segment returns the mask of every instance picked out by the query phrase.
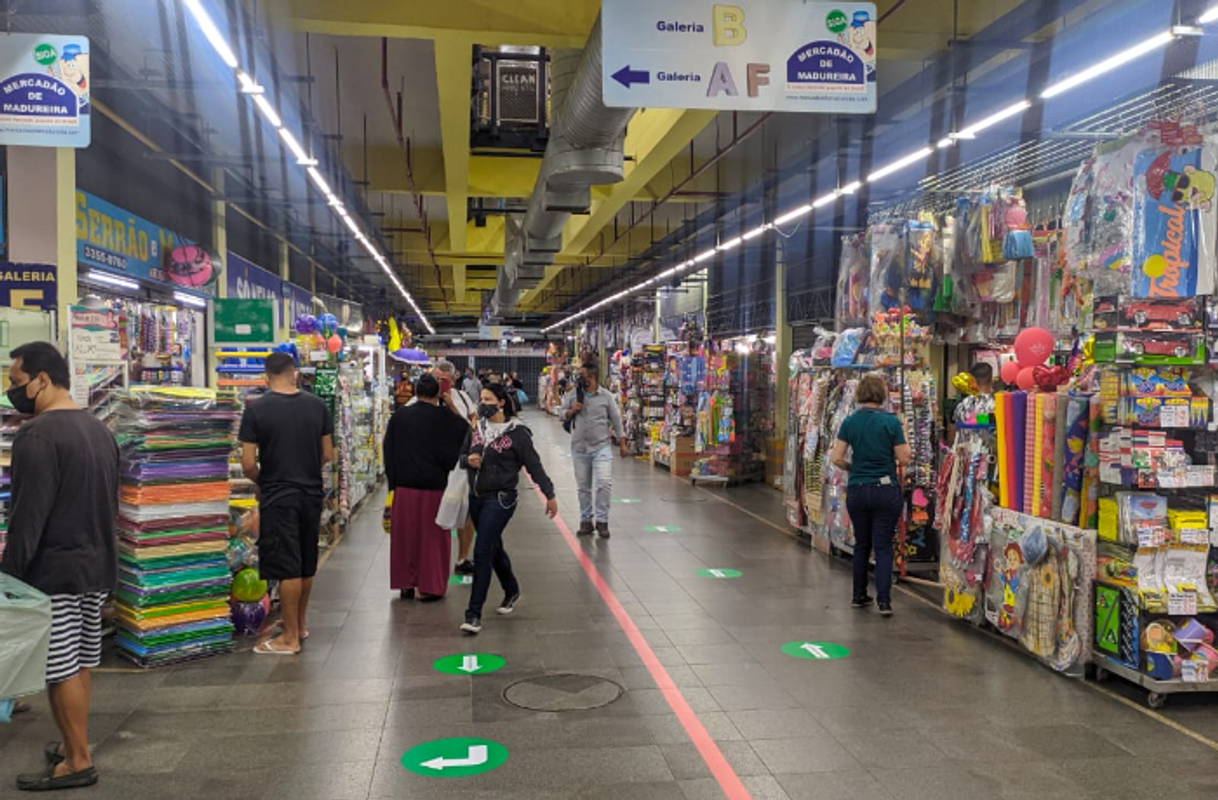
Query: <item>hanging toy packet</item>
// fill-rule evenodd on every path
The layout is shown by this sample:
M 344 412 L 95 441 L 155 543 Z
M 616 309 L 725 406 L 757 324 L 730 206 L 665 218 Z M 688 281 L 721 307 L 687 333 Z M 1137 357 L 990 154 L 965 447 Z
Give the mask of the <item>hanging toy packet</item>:
M 1179 147 L 1156 147 L 1139 152 L 1135 160 L 1135 229 L 1131 294 L 1141 298 L 1179 298 L 1214 293 L 1215 237 L 1218 224 L 1215 192 L 1218 187 L 1214 152 L 1204 144 Z

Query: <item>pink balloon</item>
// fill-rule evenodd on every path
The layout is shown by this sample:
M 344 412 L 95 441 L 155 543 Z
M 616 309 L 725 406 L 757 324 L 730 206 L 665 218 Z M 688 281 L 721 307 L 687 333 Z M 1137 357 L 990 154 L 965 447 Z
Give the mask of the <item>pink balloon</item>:
M 329 338 L 327 345 L 327 349 L 332 354 L 337 354 L 342 348 L 342 340 L 336 333 Z
M 1029 391 L 1037 387 L 1034 374 L 1035 367 L 1023 367 L 1019 372 L 1016 378 L 1016 384 L 1021 390 Z
M 1003 382 L 1009 385 L 1016 385 L 1017 377 L 1020 371 L 1020 366 L 1016 361 L 1011 360 L 1004 363 L 1000 371 L 1000 376 Z
M 1021 332 L 1016 338 L 1014 348 L 1017 359 L 1021 367 L 1033 367 L 1043 365 L 1053 353 L 1055 341 L 1052 334 L 1041 328 L 1030 328 Z

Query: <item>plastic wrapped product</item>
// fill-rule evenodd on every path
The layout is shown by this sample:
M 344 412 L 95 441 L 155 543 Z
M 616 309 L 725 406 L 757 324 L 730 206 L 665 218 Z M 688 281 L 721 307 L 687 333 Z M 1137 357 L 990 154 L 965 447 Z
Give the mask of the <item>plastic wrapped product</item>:
M 873 226 L 869 231 L 871 246 L 870 295 L 869 306 L 872 314 L 901 307 L 901 292 L 906 286 L 906 240 L 904 226 L 884 224 Z
M 839 268 L 837 313 L 835 318 L 844 325 L 859 325 L 868 318 L 868 284 L 870 273 L 870 265 L 867 257 L 864 236 L 856 235 L 842 237 L 842 250 Z
M 1218 214 L 1214 196 L 1217 185 L 1215 151 L 1207 146 L 1169 147 L 1161 146 L 1140 151 L 1135 158 L 1133 265 L 1130 288 L 1132 296 L 1167 298 L 1211 294 L 1214 290 L 1214 231 L 1218 229 Z

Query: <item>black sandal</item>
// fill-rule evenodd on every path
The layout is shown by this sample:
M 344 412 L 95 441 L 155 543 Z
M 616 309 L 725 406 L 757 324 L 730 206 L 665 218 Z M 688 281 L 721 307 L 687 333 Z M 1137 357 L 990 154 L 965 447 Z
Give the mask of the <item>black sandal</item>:
M 47 743 L 44 749 L 44 758 L 49 765 L 54 766 L 65 760 L 65 756 L 61 751 L 62 743 L 57 741 Z
M 80 788 L 94 785 L 98 782 L 99 776 L 95 767 L 89 767 L 74 773 L 56 777 L 53 768 L 44 773 L 19 775 L 17 779 L 17 788 L 22 791 L 38 792 Z

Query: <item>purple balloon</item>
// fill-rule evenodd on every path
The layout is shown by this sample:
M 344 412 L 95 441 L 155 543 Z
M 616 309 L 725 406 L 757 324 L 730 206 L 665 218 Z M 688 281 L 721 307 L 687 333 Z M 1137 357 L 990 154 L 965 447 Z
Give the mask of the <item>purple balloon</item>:
M 251 602 L 231 601 L 230 605 L 231 609 L 231 618 L 237 635 L 250 636 L 258 635 L 268 612 L 261 601 Z

